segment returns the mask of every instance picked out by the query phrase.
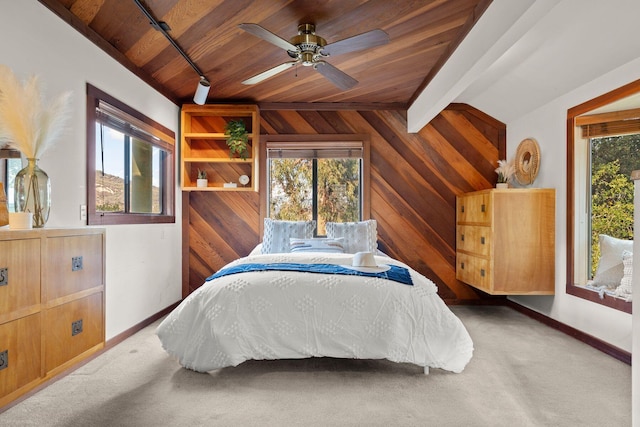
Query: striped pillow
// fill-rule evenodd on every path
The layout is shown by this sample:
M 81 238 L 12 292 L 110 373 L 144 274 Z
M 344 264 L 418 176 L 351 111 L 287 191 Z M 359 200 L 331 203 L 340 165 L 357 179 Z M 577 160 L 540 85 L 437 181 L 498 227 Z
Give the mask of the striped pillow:
M 321 238 L 302 239 L 294 238 L 290 238 L 290 252 L 312 252 L 335 253 L 344 253 L 343 240 L 342 238 L 335 239 Z

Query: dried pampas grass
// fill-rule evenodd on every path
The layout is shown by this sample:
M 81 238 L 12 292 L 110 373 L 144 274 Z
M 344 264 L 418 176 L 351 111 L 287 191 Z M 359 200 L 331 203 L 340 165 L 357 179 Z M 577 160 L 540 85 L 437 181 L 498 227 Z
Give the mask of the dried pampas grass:
M 0 64 L 0 146 L 6 145 L 22 152 L 25 157 L 37 159 L 62 135 L 67 120 L 71 113 L 70 103 L 72 92 L 63 93 L 49 104 L 45 105 L 37 76 L 33 76 L 22 82 L 18 79 L 9 67 Z

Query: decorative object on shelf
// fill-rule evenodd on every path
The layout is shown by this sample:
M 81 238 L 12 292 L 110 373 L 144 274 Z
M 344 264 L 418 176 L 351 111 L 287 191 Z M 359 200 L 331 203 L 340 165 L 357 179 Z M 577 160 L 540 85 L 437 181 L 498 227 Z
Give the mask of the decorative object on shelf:
M 520 143 L 517 149 L 515 159 L 515 176 L 518 182 L 523 185 L 531 185 L 538 175 L 540 164 L 540 149 L 536 140 L 532 138 L 527 138 Z
M 30 212 L 10 212 L 9 215 L 9 228 L 12 230 L 18 230 L 33 229 L 33 214 Z
M 240 120 L 230 120 L 225 127 L 225 135 L 229 135 L 226 142 L 230 150 L 230 157 L 233 157 L 235 153 L 240 156 L 243 160 L 246 160 L 248 156 L 248 133 L 247 133 L 244 121 Z
M 242 186 L 246 186 L 250 181 L 249 177 L 246 175 L 241 175 L 238 180 L 239 182 Z
M 237 188 L 237 184 L 233 182 L 228 182 L 230 183 L 225 183 L 223 184 L 223 188 Z
M 28 165 L 17 173 L 15 177 L 14 186 L 15 208 L 16 212 L 28 212 L 33 214 L 33 227 L 40 228 L 44 226 L 48 219 L 50 211 L 51 197 L 51 186 L 49 177 L 46 172 L 39 168 L 37 164 L 37 159 L 31 158 L 27 158 Z
M 498 168 L 495 169 L 495 171 L 498 175 L 497 181 L 496 188 L 509 188 L 509 183 L 515 173 L 515 169 L 513 163 L 514 162 L 508 162 L 505 160 L 498 160 Z
M 204 170 L 198 169 L 198 172 L 196 186 L 199 188 L 204 188 L 208 187 L 208 181 L 206 173 Z
M 61 135 L 71 111 L 70 106 L 71 92 L 66 92 L 57 97 L 48 106 L 44 103 L 38 78 L 34 75 L 22 83 L 9 68 L 0 64 L 0 145 L 6 143 L 8 147 L 21 151 L 28 161 L 28 165 L 17 174 L 15 181 L 15 211 L 20 212 L 31 212 L 33 216 L 33 226 L 39 228 L 44 226 L 49 216 L 51 192 L 49 176 L 37 166 L 37 162 L 41 156 Z

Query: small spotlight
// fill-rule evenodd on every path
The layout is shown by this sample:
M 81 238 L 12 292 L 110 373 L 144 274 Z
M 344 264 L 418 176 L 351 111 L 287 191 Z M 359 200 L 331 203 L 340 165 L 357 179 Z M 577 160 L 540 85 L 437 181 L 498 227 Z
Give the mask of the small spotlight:
M 201 105 L 205 104 L 210 88 L 210 82 L 202 75 L 199 82 L 193 99 L 195 103 Z

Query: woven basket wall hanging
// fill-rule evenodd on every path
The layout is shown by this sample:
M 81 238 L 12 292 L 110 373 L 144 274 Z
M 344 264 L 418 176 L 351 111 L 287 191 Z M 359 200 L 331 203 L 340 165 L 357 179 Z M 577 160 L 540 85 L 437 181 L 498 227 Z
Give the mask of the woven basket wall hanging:
M 517 149 L 515 157 L 515 176 L 518 182 L 522 185 L 531 185 L 538 175 L 540 164 L 540 149 L 536 140 L 532 138 L 527 138 L 520 143 Z

